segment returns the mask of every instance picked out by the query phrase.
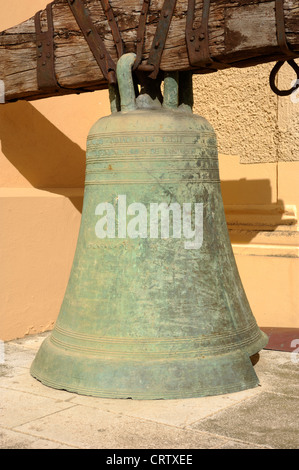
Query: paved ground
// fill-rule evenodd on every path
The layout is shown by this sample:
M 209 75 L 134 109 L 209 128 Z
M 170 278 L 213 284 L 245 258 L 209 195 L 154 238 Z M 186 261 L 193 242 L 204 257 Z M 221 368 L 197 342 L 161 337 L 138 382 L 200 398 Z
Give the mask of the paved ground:
M 0 366 L 0 448 L 6 449 L 220 449 L 299 449 L 299 354 L 264 350 L 260 352 L 258 361 L 254 366 L 261 383 L 257 388 L 227 395 L 194 399 L 145 401 L 104 399 L 81 396 L 63 391 L 54 390 L 43 385 L 30 376 L 29 369 L 41 341 L 48 335 L 45 334 L 5 343 L 5 363 Z

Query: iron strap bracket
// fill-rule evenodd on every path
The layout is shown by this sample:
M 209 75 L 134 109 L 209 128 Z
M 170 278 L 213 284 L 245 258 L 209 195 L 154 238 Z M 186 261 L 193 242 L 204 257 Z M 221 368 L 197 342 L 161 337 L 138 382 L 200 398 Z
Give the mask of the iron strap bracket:
M 227 68 L 231 66 L 214 60 L 211 58 L 209 48 L 209 37 L 208 26 L 210 11 L 210 0 L 203 0 L 202 18 L 201 25 L 197 28 L 193 27 L 194 22 L 195 4 L 195 0 L 188 0 L 188 8 L 186 16 L 186 41 L 190 65 L 194 67 L 198 67 L 218 70 Z
M 275 15 L 276 19 L 277 41 L 281 52 L 291 59 L 278 61 L 273 68 L 270 74 L 269 80 L 271 89 L 275 93 L 279 96 L 286 96 L 290 95 L 299 88 L 299 67 L 294 60 L 295 57 L 298 57 L 298 54 L 291 50 L 287 42 L 285 27 L 284 4 L 284 0 L 275 0 Z M 292 67 L 295 72 L 297 76 L 297 80 L 295 84 L 291 89 L 287 90 L 279 90 L 275 84 L 275 80 L 278 72 L 285 62 L 286 62 Z
M 290 49 L 287 43 L 285 27 L 284 4 L 284 0 L 275 0 L 275 13 L 276 21 L 277 37 L 278 45 L 281 51 L 287 56 L 291 58 L 298 57 L 298 54 L 297 54 Z
M 42 11 L 37 12 L 34 19 L 35 23 L 37 52 L 37 81 L 39 89 L 49 92 L 49 93 L 57 91 L 61 88 L 57 81 L 55 72 L 54 53 L 54 30 L 53 19 L 52 4 L 48 4 L 46 8 L 48 29 L 43 33 L 41 29 L 41 15 Z
M 150 2 L 150 0 L 144 0 L 140 15 L 140 17 L 137 32 L 136 58 L 134 63 L 133 70 L 136 70 L 140 64 L 142 60 L 142 55 L 145 38 L 145 32 L 147 15 L 149 10 Z M 153 70 L 153 66 L 150 66 L 150 70 Z
M 106 47 L 98 32 L 97 28 L 92 21 L 88 10 L 85 6 L 83 0 L 68 0 L 68 3 L 73 14 L 88 44 L 90 49 L 94 56 L 106 80 L 111 84 L 117 83 L 116 74 L 116 65 Z M 111 18 L 111 9 L 110 4 L 105 13 Z M 107 2 L 102 2 L 107 6 Z M 114 26 L 113 31 L 116 34 Z
M 113 10 L 109 2 L 109 0 L 100 0 L 104 11 L 111 29 L 112 35 L 115 43 L 118 56 L 119 57 L 121 57 L 124 53 L 124 44 L 121 37 L 120 33 L 114 14 Z
M 168 33 L 174 10 L 176 4 L 176 0 L 165 0 L 163 6 L 161 10 L 160 16 L 158 24 L 152 44 L 147 63 L 147 67 L 153 70 L 149 76 L 149 78 L 155 79 L 159 72 L 162 55 L 165 45 L 166 40 Z

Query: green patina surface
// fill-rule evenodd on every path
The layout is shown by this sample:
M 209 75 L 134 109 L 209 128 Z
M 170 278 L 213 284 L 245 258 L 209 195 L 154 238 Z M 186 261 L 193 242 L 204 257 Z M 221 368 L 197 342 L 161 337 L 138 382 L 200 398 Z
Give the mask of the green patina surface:
M 189 77 L 187 91 L 181 92 L 177 74 L 166 76 L 164 84 L 164 102 L 161 106 L 145 87 L 146 93 L 136 100 L 131 74 L 134 54 L 126 54 L 118 62 L 118 78 L 122 109 L 118 108 L 117 92 L 111 92 L 112 114 L 99 120 L 92 128 L 88 137 L 85 195 L 81 226 L 72 271 L 59 316 L 52 334 L 42 345 L 31 368 L 32 375 L 47 385 L 83 394 L 106 397 L 146 399 L 197 397 L 227 393 L 254 387 L 259 383 L 249 357 L 267 345 L 267 338 L 258 328 L 242 286 L 229 239 L 220 188 L 216 136 L 210 124 L 203 118 L 192 113 L 192 95 Z M 180 224 L 174 227 L 175 213 L 169 209 L 169 236 L 161 231 L 162 215 L 159 220 L 158 235 L 150 209 L 162 203 L 181 211 Z M 187 239 L 184 232 L 184 206 L 192 221 L 191 232 L 195 233 L 195 205 L 202 211 L 197 248 L 186 248 L 196 237 Z M 99 212 L 102 203 L 107 203 L 113 217 L 108 219 L 108 212 Z M 98 237 L 103 231 L 108 235 L 104 238 Z

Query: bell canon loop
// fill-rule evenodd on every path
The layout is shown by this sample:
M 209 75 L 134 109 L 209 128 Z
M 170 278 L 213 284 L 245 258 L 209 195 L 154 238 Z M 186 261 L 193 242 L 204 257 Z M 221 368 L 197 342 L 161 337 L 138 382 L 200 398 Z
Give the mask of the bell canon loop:
M 192 74 L 188 73 L 165 73 L 163 97 L 160 82 L 143 76 L 137 94 L 132 73 L 136 54 L 124 54 L 117 63 L 118 86 L 110 85 L 111 115 L 98 120 L 91 129 L 87 141 L 86 175 L 82 219 L 71 273 L 56 325 L 39 349 L 31 368 L 31 374 L 45 385 L 81 394 L 102 397 L 144 399 L 169 399 L 197 397 L 235 392 L 257 386 L 258 380 L 250 358 L 267 344 L 268 338 L 259 328 L 252 313 L 239 276 L 228 233 L 220 187 L 216 135 L 211 125 L 203 117 L 193 114 Z

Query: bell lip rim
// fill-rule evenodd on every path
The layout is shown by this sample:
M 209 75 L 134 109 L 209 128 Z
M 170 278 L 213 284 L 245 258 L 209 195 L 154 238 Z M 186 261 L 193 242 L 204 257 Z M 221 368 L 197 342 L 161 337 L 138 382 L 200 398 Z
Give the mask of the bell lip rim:
M 62 373 L 58 380 L 46 377 L 47 371 L 43 375 L 43 370 L 40 366 L 44 364 L 38 364 L 38 360 L 37 355 L 30 368 L 30 373 L 32 377 L 48 387 L 81 395 L 102 398 L 121 399 L 148 400 L 168 400 L 198 398 L 210 396 L 216 396 L 234 393 L 258 387 L 260 382 L 250 358 L 263 348 L 257 348 L 257 341 L 256 346 L 252 349 L 256 352 L 249 355 L 244 349 L 235 349 L 219 356 L 229 356 L 238 354 L 243 357 L 244 365 L 245 369 L 241 368 L 241 373 L 237 373 L 234 381 L 227 383 L 223 382 L 207 388 L 204 384 L 201 389 L 194 384 L 192 390 L 184 388 L 179 389 L 179 386 L 170 391 L 165 390 L 159 392 L 154 390 L 144 391 L 135 389 L 131 391 L 115 389 L 99 389 L 96 382 L 92 388 L 92 384 L 87 388 L 78 383 L 69 383 Z M 61 349 L 59 354 L 73 357 L 74 354 Z M 48 336 L 40 346 L 40 350 L 48 343 L 50 336 Z M 262 334 L 260 340 L 264 339 L 265 334 Z M 197 385 L 201 381 L 197 379 Z M 217 355 L 209 357 L 215 358 Z M 197 360 L 200 358 L 195 358 L 192 360 Z M 90 357 L 88 359 L 96 359 Z M 60 349 L 58 348 L 54 346 L 55 349 Z
M 139 393 L 135 391 L 127 392 L 114 391 L 93 389 L 86 389 L 82 387 L 68 384 L 62 382 L 58 383 L 50 380 L 35 372 L 31 366 L 30 372 L 31 376 L 36 380 L 48 387 L 57 390 L 65 391 L 69 393 L 73 393 L 82 396 L 88 396 L 96 398 L 125 399 L 132 399 L 137 401 L 156 400 L 176 400 L 200 398 L 218 396 L 232 394 L 259 387 L 260 386 L 260 382 L 257 376 L 248 381 L 238 382 L 221 387 L 219 387 L 218 391 L 207 389 L 201 392 L 197 392 L 194 390 L 191 392 L 187 392 L 176 393 L 176 390 L 172 393 L 147 393 L 141 392 Z

